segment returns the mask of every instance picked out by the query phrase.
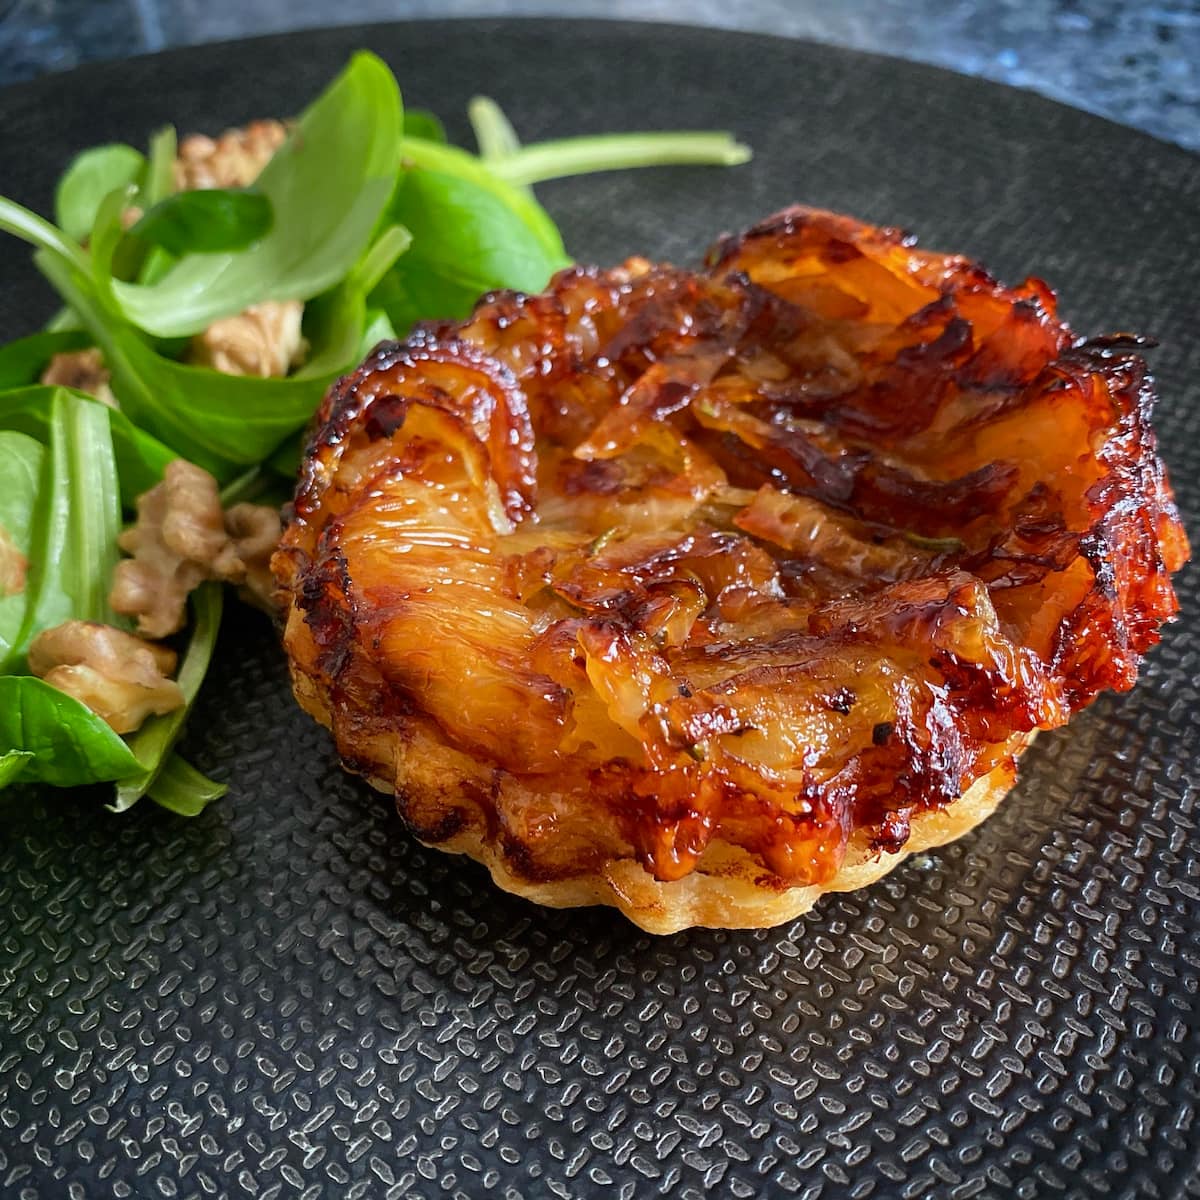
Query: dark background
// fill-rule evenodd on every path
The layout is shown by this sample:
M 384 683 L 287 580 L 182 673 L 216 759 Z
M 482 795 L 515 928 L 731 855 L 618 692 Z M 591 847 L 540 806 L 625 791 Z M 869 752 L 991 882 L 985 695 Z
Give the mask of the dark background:
M 1032 90 L 1145 130 L 1193 149 L 1200 149 L 1200 5 L 1194 0 L 712 0 L 342 0 L 334 5 L 325 0 L 0 0 L 0 13 L 10 10 L 0 25 L 0 85 L 99 59 L 117 58 L 174 46 L 327 25 L 421 17 L 528 15 L 614 17 L 700 24 L 788 35 L 927 62 Z

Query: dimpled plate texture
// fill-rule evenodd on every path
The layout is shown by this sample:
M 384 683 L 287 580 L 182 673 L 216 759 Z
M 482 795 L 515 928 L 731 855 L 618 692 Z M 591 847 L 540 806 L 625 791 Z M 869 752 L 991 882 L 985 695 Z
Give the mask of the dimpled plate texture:
M 0 1195 L 7 1197 L 429 1197 L 455 1196 L 1198 1197 L 1200 1017 L 1200 858 L 1196 849 L 1197 570 L 1180 577 L 1185 608 L 1129 698 L 1108 698 L 1027 754 L 1020 785 L 991 821 L 963 840 L 779 930 L 645 936 L 607 910 L 547 912 L 494 890 L 481 869 L 414 844 L 384 798 L 338 770 L 327 736 L 293 705 L 272 628 L 250 613 L 229 619 L 186 745 L 196 763 L 231 783 L 228 797 L 191 822 L 144 804 L 124 818 L 104 813 L 99 795 L 10 793 L 0 801 Z M 1033 97 L 926 68 L 766 37 L 603 23 L 467 22 L 338 30 L 193 50 L 56 77 L 0 94 L 2 190 L 44 208 L 57 171 L 76 148 L 116 137 L 141 143 L 160 121 L 211 131 L 252 116 L 295 112 L 360 44 L 374 47 L 395 67 L 410 103 L 434 106 L 462 139 L 464 103 L 478 89 L 497 96 L 527 138 L 613 128 L 730 126 L 755 145 L 756 162 L 737 171 L 667 169 L 547 185 L 540 192 L 578 258 L 608 263 L 635 251 L 692 263 L 710 238 L 799 199 L 914 228 L 928 246 L 972 253 L 1013 282 L 1034 270 L 1056 284 L 1079 331 L 1130 329 L 1158 334 L 1159 428 L 1186 521 L 1198 530 L 1200 160 L 1129 131 Z M 29 329 L 53 304 L 8 242 L 0 263 L 0 319 L 6 336 Z

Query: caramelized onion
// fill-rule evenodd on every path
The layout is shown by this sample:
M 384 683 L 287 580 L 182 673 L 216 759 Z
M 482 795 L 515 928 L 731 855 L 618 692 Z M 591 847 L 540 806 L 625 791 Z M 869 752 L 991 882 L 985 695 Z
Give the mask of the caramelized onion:
M 634 261 L 612 272 L 580 267 L 559 273 L 543 295 L 491 294 L 466 322 L 423 325 L 403 344 L 384 344 L 324 399 L 274 573 L 290 599 L 287 642 L 300 701 L 331 728 L 346 764 L 390 792 L 418 837 L 481 857 L 503 885 L 551 903 L 612 902 L 649 928 L 782 920 L 829 888 L 855 886 L 884 858 L 955 835 L 983 817 L 1012 783 L 1015 758 L 1037 730 L 1059 726 L 1103 689 L 1126 690 L 1176 604 L 1170 578 L 1189 552 L 1149 423 L 1154 394 L 1145 363 L 1128 339 L 1079 341 L 1056 316 L 1053 292 L 1037 279 L 1007 289 L 967 259 L 920 251 L 909 237 L 832 214 L 792 208 L 716 245 L 699 273 Z

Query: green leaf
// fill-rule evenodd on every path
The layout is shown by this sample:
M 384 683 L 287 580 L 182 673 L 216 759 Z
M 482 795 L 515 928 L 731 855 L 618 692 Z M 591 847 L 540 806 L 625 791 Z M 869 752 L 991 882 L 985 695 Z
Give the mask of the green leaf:
M 133 189 L 118 189 L 103 198 L 97 210 L 90 243 L 90 274 L 91 288 L 105 310 L 112 311 L 117 308 L 113 287 L 119 273 L 114 260 L 118 250 L 123 244 L 126 248 L 137 245 L 124 237 L 122 214 L 133 199 Z M 39 261 L 40 253 L 35 255 L 35 264 Z M 116 321 L 123 321 L 119 316 L 115 316 Z
M 56 312 L 44 326 L 44 332 L 50 333 L 77 332 L 83 329 L 82 323 L 74 312 L 67 307 L 63 307 Z
M 92 341 L 86 332 L 81 330 L 61 330 L 37 333 L 11 342 L 0 348 L 0 391 L 35 383 L 51 359 L 55 354 L 83 349 L 91 345 Z
M 144 176 L 146 165 L 145 157 L 131 146 L 115 143 L 91 148 L 77 155 L 57 184 L 54 201 L 55 220 L 59 227 L 73 239 L 82 240 L 90 234 L 100 202 L 115 189 L 138 183 Z
M 12 750 L 0 756 L 0 791 L 8 785 L 17 781 L 27 763 L 34 757 L 31 752 Z
M 115 213 L 114 228 L 124 230 L 126 210 L 140 209 L 145 213 L 167 199 L 173 191 L 176 144 L 174 127 L 168 126 L 154 133 L 150 141 L 149 157 L 144 170 L 136 181 L 115 182 L 112 190 L 123 196 Z M 135 279 L 140 283 L 153 282 L 162 276 L 176 259 L 161 246 L 152 241 L 131 234 L 120 238 L 111 255 L 111 273 L 115 279 Z M 105 197 L 102 195 L 95 209 L 92 221 L 93 239 L 96 226 L 100 222 Z
M 120 529 L 120 506 L 108 408 L 62 388 L 50 389 L 47 453 L 43 461 L 29 555 L 26 608 L 20 628 L 7 654 L 0 661 L 0 671 L 10 671 L 20 665 L 35 634 L 73 618 L 117 623 L 107 601 L 113 567 L 119 555 L 116 539 Z
M 113 570 L 120 556 L 117 541 L 122 522 L 116 463 L 112 440 L 109 409 L 61 388 L 52 401 L 51 457 L 59 469 L 56 482 L 67 497 L 68 533 L 65 547 L 68 588 L 74 602 L 72 615 L 84 620 L 119 623 L 108 602 Z
M 322 382 L 320 393 L 312 398 L 306 415 L 294 428 L 299 428 L 314 411 L 324 392 L 324 385 L 353 364 L 359 347 L 366 314 L 365 298 L 360 291 L 342 285 L 309 302 L 305 308 L 302 329 L 310 348 L 308 359 L 290 379 L 303 384 L 310 380 Z
M 147 793 L 159 805 L 181 816 L 192 817 L 199 815 L 208 804 L 224 795 L 228 790 L 227 785 L 218 783 L 205 776 L 177 755 L 172 753 Z
M 383 308 L 397 331 L 406 332 L 416 320 L 467 316 L 480 294 L 502 287 L 537 292 L 566 260 L 560 249 L 549 251 L 542 236 L 532 229 L 511 197 L 481 186 L 472 178 L 416 167 L 405 172 L 389 207 L 388 217 L 404 225 L 412 234 L 412 245 L 371 296 L 370 303 Z
M 221 584 L 209 581 L 203 584 L 192 594 L 194 621 L 187 646 L 176 678 L 185 699 L 185 706 L 170 713 L 151 718 L 140 729 L 128 736 L 128 744 L 136 760 L 136 768 L 120 780 L 112 808 L 116 812 L 125 811 L 153 787 L 167 760 L 195 700 L 210 662 L 221 620 L 223 594 Z
M 402 118 L 399 90 L 389 68 L 374 54 L 360 52 L 322 95 L 305 111 L 289 138 L 263 170 L 255 187 L 271 201 L 275 219 L 270 233 L 245 251 L 185 256 L 154 284 L 114 283 L 114 293 L 120 309 L 129 320 L 154 335 L 166 337 L 195 334 L 220 317 L 240 312 L 251 304 L 268 300 L 308 299 L 336 285 L 360 257 L 393 190 L 398 171 Z
M 43 476 L 46 451 L 40 443 L 25 433 L 2 429 L 0 433 L 0 479 L 4 480 L 0 492 L 0 557 L 16 552 L 28 565 L 33 549 L 40 488 Z M 0 663 L 6 661 L 20 642 L 31 595 L 26 580 L 21 580 L 19 588 L 7 593 L 0 579 Z
M 119 410 L 107 410 L 123 507 L 132 510 L 138 497 L 159 481 L 167 463 L 179 455 L 136 426 Z M 16 429 L 45 444 L 49 442 L 52 401 L 55 388 L 43 385 L 0 391 L 0 429 Z M 101 402 L 85 394 L 71 390 L 71 395 L 85 402 L 97 404 Z
M 242 250 L 268 234 L 273 222 L 271 202 L 264 194 L 248 189 L 214 189 L 184 191 L 161 201 L 148 210 L 129 231 L 130 235 L 161 247 L 174 256 Z
M 403 139 L 401 150 L 405 160 L 413 167 L 453 176 L 475 185 L 480 191 L 488 193 L 521 220 L 541 246 L 547 258 L 555 263 L 555 269 L 570 265 L 557 226 L 528 190 L 508 182 L 474 156 L 454 146 L 436 144 L 415 139 Z M 407 226 L 405 221 L 392 213 L 392 218 Z M 415 238 L 417 232 L 409 227 Z
M 367 312 L 357 360 L 361 362 L 382 342 L 397 340 L 397 333 L 387 313 L 381 309 L 370 308 Z
M 0 744 L 28 756 L 20 773 L 21 782 L 39 781 L 58 786 L 73 786 L 122 778 L 137 770 L 139 764 L 128 746 L 103 720 L 78 701 L 33 676 L 0 675 Z
M 405 107 L 403 118 L 403 136 L 441 144 L 445 144 L 447 140 L 444 126 L 440 120 L 432 111 L 425 109 L 413 109 Z
M 148 166 L 137 199 L 143 209 L 149 209 L 168 198 L 174 192 L 174 171 L 177 148 L 176 130 L 169 125 L 156 131 L 151 137 L 149 144 Z M 133 250 L 123 265 L 132 264 L 137 270 L 119 276 L 124 279 L 134 278 L 141 284 L 154 283 L 161 279 L 175 262 L 175 258 L 159 245 L 146 247 L 131 239 L 127 243 Z
M 210 369 L 177 362 L 158 353 L 135 330 L 107 312 L 95 294 L 91 280 L 68 270 L 52 256 L 37 254 L 34 261 L 82 319 L 100 347 L 112 375 L 111 386 L 125 415 L 173 451 L 173 457 L 185 457 L 225 481 L 266 457 L 287 434 L 305 425 L 333 377 L 260 378 L 226 375 Z
M 330 292 L 311 301 L 305 308 L 304 331 L 310 346 L 309 361 L 292 377 L 296 379 L 318 378 L 329 381 L 361 361 L 366 321 L 366 296 L 390 270 L 398 257 L 410 247 L 411 235 L 401 226 L 388 226 L 343 282 Z
M 86 276 L 69 268 L 56 257 L 39 252 L 34 261 L 84 323 L 100 347 L 112 375 L 111 388 L 130 419 L 175 452 L 227 481 L 242 469 L 265 459 L 288 435 L 306 425 L 329 384 L 356 363 L 362 342 L 365 309 L 362 292 L 408 243 L 408 232 L 388 224 L 339 286 L 306 306 L 305 330 L 310 342 L 310 360 L 302 370 L 287 378 L 237 377 L 176 361 L 157 352 L 139 332 L 112 314 L 99 293 L 109 281 L 105 264 L 114 245 L 120 201 L 116 194 L 105 200 L 95 231 L 93 270 Z
M 265 458 L 286 435 L 302 427 L 313 414 L 335 372 L 316 377 L 264 378 L 226 375 L 204 367 L 182 364 L 159 355 L 130 331 L 114 334 L 105 353 L 113 373 L 113 390 L 131 418 L 182 456 L 206 468 L 223 482 Z

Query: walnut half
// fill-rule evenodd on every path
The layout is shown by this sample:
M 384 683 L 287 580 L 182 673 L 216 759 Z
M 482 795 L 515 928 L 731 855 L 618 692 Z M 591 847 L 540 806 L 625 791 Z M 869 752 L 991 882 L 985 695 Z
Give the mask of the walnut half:
M 138 522 L 120 535 L 119 545 L 134 557 L 118 562 L 109 601 L 115 612 L 137 618 L 138 633 L 151 638 L 162 638 L 181 629 L 185 623 L 187 595 L 207 577 L 241 583 L 246 573 L 226 534 L 217 483 L 208 472 L 180 458 L 168 464 L 161 482 L 137 499 Z
M 250 306 L 242 313 L 215 321 L 206 330 L 192 338 L 187 356 L 189 362 L 230 375 L 267 377 L 283 377 L 303 361 L 308 346 L 301 332 L 303 305 L 300 301 L 268 301 Z
M 52 356 L 40 378 L 41 384 L 63 386 L 87 393 L 111 407 L 116 407 L 116 402 L 110 387 L 110 373 L 98 348 L 91 347 L 79 350 L 61 352 Z
M 235 550 L 245 569 L 244 586 L 240 589 L 242 597 L 271 614 L 275 611 L 274 593 L 275 583 L 270 567 L 270 561 L 282 535 L 282 524 L 279 510 L 270 506 L 240 503 L 231 507 L 225 514 L 225 526 Z
M 136 730 L 151 715 L 165 714 L 182 707 L 186 701 L 178 684 L 169 676 L 175 669 L 176 655 L 168 648 L 143 641 L 112 626 L 73 619 L 40 633 L 30 645 L 28 660 L 30 671 L 52 686 L 82 702 L 121 735 Z
M 245 585 L 255 602 L 271 611 L 273 582 L 267 565 L 282 528 L 278 511 L 266 506 L 240 504 L 223 513 L 216 481 L 207 471 L 182 459 L 167 465 L 162 482 L 138 498 L 138 522 L 120 536 L 119 545 L 132 556 L 116 564 L 109 601 L 115 612 L 137 618 L 138 633 L 151 638 L 164 637 L 181 629 L 186 622 L 186 603 L 189 592 L 206 578 Z
M 251 184 L 287 137 L 287 125 L 273 118 L 251 121 L 247 126 L 227 130 L 216 139 L 200 134 L 189 135 L 180 142 L 174 170 L 175 191 L 208 188 L 226 188 L 245 187 Z

